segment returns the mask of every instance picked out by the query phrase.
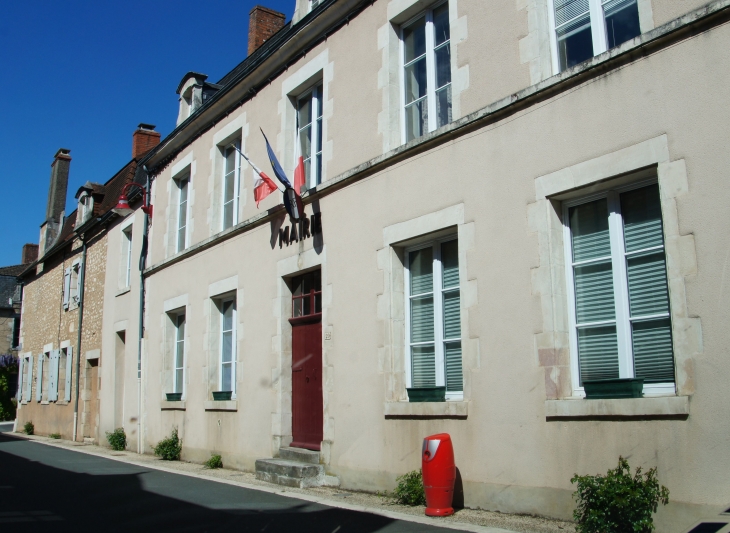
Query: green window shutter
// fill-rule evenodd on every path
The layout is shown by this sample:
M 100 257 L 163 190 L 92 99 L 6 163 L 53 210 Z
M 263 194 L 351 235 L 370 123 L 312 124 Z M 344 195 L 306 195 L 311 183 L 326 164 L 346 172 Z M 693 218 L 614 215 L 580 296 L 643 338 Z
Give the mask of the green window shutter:
M 25 357 L 21 357 L 19 363 L 18 381 L 18 385 L 16 397 L 18 402 L 22 401 L 25 388 L 24 378 L 25 364 Z
M 73 348 L 68 346 L 67 351 L 66 364 L 65 387 L 64 391 L 65 395 L 64 400 L 68 403 L 71 399 L 71 386 L 72 370 Z
M 58 401 L 58 370 L 60 351 L 54 349 L 51 353 L 49 363 L 49 380 L 48 401 Z
M 36 401 L 40 402 L 42 399 L 43 361 L 45 357 L 45 355 L 41 353 L 38 357 L 37 366 L 36 389 Z

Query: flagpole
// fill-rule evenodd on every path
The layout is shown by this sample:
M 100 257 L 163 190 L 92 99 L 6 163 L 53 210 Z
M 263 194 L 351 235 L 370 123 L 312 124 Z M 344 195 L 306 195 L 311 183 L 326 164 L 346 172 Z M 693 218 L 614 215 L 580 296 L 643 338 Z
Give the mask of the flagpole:
M 249 164 L 256 173 L 257 173 L 260 177 L 262 173 L 250 159 L 234 144 L 233 146 L 238 152 Z M 273 180 L 271 180 L 277 187 L 278 191 L 284 192 L 286 188 L 283 188 L 283 185 Z

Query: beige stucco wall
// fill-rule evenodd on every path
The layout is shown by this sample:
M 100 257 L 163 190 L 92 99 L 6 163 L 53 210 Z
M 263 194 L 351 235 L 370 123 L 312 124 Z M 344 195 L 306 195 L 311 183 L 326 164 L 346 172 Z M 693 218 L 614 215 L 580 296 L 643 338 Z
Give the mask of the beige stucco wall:
M 64 271 L 77 261 L 81 261 L 82 243 L 76 239 L 71 246 L 43 263 L 36 276 L 25 280 L 21 321 L 21 356 L 31 353 L 33 357 L 33 384 L 30 402 L 21 402 L 17 417 L 19 428 L 28 421 L 34 422 L 36 434 L 59 433 L 63 439 L 73 439 L 73 412 L 76 387 L 77 345 L 79 309 L 72 304 L 67 311 L 63 306 Z M 106 235 L 102 233 L 89 238 L 87 252 L 84 286 L 84 317 L 81 341 L 81 363 L 79 407 L 78 438 L 88 435 L 98 439 L 98 398 L 94 398 L 86 391 L 91 389 L 91 369 L 86 356 L 97 357 L 101 348 L 101 334 L 103 311 L 103 295 L 106 267 Z M 56 403 L 36 400 L 37 358 L 46 349 L 58 349 L 66 346 L 73 347 L 72 386 L 71 402 L 65 402 L 61 395 Z M 43 371 L 44 387 L 47 383 L 49 372 L 46 364 Z
M 366 490 L 391 489 L 396 476 L 418 467 L 422 437 L 445 430 L 453 436 L 467 506 L 569 517 L 573 509 L 570 480 L 572 474 L 605 472 L 623 454 L 635 466 L 658 467 L 660 481 L 671 489 L 672 504 L 659 513 L 659 531 L 683 531 L 699 514 L 715 511 L 730 500 L 726 479 L 730 468 L 724 389 L 730 375 L 724 362 L 728 340 L 725 272 L 730 239 L 721 221 L 730 216 L 730 195 L 724 181 L 730 111 L 716 99 L 728 85 L 730 30 L 726 24 L 657 52 L 521 110 L 504 119 L 440 143 L 316 200 L 322 214 L 324 246 L 315 248 L 313 238 L 280 248 L 274 239 L 281 220 L 263 223 L 151 274 L 148 280 L 144 361 L 144 444 L 147 451 L 176 425 L 184 439 L 184 458 L 202 462 L 215 450 L 231 466 L 252 470 L 255 458 L 272 456 L 290 432 L 290 333 L 286 326 L 288 294 L 282 278 L 321 264 L 323 288 L 324 376 L 325 427 L 322 460 L 345 487 Z M 651 165 L 669 165 L 666 182 L 660 177 L 663 201 L 669 268 L 676 268 L 676 284 L 671 287 L 673 313 L 683 311 L 690 331 L 683 337 L 675 328 L 675 351 L 683 356 L 679 394 L 688 399 L 689 416 L 677 416 L 660 406 L 651 417 L 634 411 L 607 420 L 582 416 L 547 419 L 546 400 L 565 397 L 571 375 L 558 369 L 571 357 L 559 340 L 560 316 L 545 312 L 550 295 L 540 280 L 546 256 L 535 205 L 545 201 L 540 178 L 655 140 L 663 139 L 664 152 Z M 402 331 L 392 317 L 399 304 L 394 274 L 399 267 L 388 236 L 405 222 L 417 226 L 423 220 L 440 220 L 459 234 L 466 405 L 429 412 L 387 403 L 403 398 Z M 281 134 L 282 90 L 288 77 L 284 75 L 177 156 L 154 180 L 151 265 L 158 265 L 171 257 L 164 243 L 169 227 L 171 169 L 191 153 L 196 165 L 193 245 L 210 238 L 211 180 L 220 179 L 214 163 L 215 135 L 240 116 L 245 151 L 266 170 L 264 148 L 255 131 L 263 126 L 278 153 L 286 153 L 286 139 Z M 368 114 L 343 96 L 366 82 L 343 66 L 336 34 L 289 69 L 288 75 L 324 51 L 334 73 L 329 89 L 334 108 L 326 140 L 335 143 L 329 169 L 341 171 L 380 153 L 382 145 L 374 118 L 382 109 L 372 102 Z M 220 281 L 237 295 L 237 401 L 220 410 L 211 410 L 214 324 L 212 297 Z M 185 308 L 187 319 L 186 397 L 183 405 L 163 403 L 170 370 L 167 310 Z M 252 200 L 250 169 L 245 168 L 242 221 L 278 204 L 278 194 L 271 195 L 257 211 Z M 353 40 L 383 23 L 374 8 L 350 22 Z M 528 72 L 515 53 L 511 61 L 515 80 L 499 87 L 527 85 Z M 485 88 L 482 97 L 463 95 L 464 106 L 486 104 L 491 93 Z M 645 168 L 627 158 L 623 173 Z M 440 228 L 437 222 L 424 222 L 424 233 Z M 460 209 L 460 217 L 433 215 Z M 556 338 L 552 346 L 544 344 L 546 331 Z M 379 70 L 380 57 L 363 63 Z M 472 62 L 470 92 L 477 85 Z M 666 16 L 655 6 L 656 21 Z M 564 190 L 586 185 L 575 181 Z M 470 25 L 469 36 L 481 33 Z

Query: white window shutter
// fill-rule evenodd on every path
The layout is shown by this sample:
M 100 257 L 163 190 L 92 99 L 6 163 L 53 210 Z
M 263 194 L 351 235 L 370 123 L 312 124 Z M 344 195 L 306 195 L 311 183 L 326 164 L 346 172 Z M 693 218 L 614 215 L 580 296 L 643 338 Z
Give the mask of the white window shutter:
M 19 362 L 18 385 L 16 397 L 18 401 L 22 401 L 25 388 L 24 378 L 25 362 L 25 357 L 21 357 Z
M 53 350 L 51 353 L 49 363 L 49 380 L 48 401 L 57 401 L 58 397 L 58 371 L 60 350 Z
M 67 351 L 66 364 L 65 387 L 65 395 L 64 400 L 68 402 L 71 400 L 71 386 L 72 370 L 73 348 L 68 346 Z
M 45 355 L 43 354 L 39 354 L 37 364 L 36 390 L 36 401 L 41 403 L 42 397 L 43 362 Z
M 66 311 L 69 307 L 70 296 L 71 284 L 71 268 L 66 268 L 64 273 L 64 277 L 63 300 L 63 306 Z
M 27 369 L 27 377 L 25 387 L 24 401 L 29 402 L 31 399 L 32 380 L 33 368 L 33 356 L 32 354 L 28 356 Z

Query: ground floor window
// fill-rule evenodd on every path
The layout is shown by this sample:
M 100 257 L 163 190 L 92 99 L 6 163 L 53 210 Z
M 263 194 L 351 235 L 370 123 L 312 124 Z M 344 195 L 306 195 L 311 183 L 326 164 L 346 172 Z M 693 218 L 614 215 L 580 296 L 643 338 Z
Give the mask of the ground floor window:
M 226 299 L 221 301 L 220 307 L 221 319 L 221 330 L 220 387 L 220 391 L 232 391 L 232 397 L 235 397 L 235 367 L 236 363 L 235 352 L 235 320 L 236 312 L 235 299 Z
M 574 373 L 578 379 L 573 389 L 579 390 L 585 380 L 644 377 L 644 392 L 674 393 L 675 373 L 661 208 L 658 184 L 653 183 L 626 189 L 613 190 L 575 202 L 566 203 L 564 210 L 567 273 L 570 304 L 571 340 Z
M 458 252 L 458 242 L 455 236 L 406 249 L 406 333 L 408 365 L 407 370 L 407 386 L 415 388 L 434 386 L 445 386 L 447 399 L 455 399 L 463 397 L 460 296 Z

